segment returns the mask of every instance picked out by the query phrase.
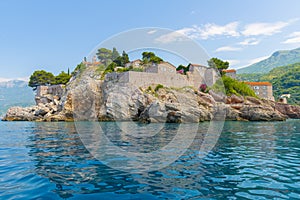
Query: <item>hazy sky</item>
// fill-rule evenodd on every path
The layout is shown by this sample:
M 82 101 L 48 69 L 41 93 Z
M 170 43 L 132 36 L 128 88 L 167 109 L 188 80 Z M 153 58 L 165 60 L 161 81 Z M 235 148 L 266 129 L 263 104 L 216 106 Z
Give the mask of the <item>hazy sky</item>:
M 229 60 L 232 68 L 242 67 L 266 57 L 277 50 L 300 48 L 300 1 L 296 0 L 262 0 L 237 1 L 230 0 L 222 1 L 218 0 L 172 1 L 136 1 L 118 1 L 114 0 L 104 1 L 96 1 L 54 0 L 44 1 L 38 0 L 34 1 L 30 0 L 2 0 L 0 4 L 0 78 L 13 78 L 28 77 L 34 70 L 43 69 L 57 74 L 62 70 L 72 69 L 101 42 L 115 34 L 135 28 L 150 27 L 168 28 L 185 34 L 193 39 L 203 47 L 211 57 L 218 57 L 225 60 Z M 176 35 L 169 34 L 162 38 L 160 42 L 167 43 L 177 40 Z

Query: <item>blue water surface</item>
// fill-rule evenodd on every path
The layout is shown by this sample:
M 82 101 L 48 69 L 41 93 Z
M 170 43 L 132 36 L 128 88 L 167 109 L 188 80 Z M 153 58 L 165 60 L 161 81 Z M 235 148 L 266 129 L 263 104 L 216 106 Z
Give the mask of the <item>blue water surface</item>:
M 199 147 L 203 138 L 201 131 L 197 135 L 194 142 L 186 152 L 173 163 L 162 169 L 150 172 L 134 173 L 120 171 L 109 167 L 93 157 L 85 147 L 76 131 L 74 123 L 54 122 L 50 123 L 20 122 L 0 122 L 0 199 L 137 199 L 300 199 L 300 120 L 289 120 L 285 122 L 226 122 L 222 133 L 217 143 L 210 153 L 203 159 L 199 158 Z M 176 133 L 177 124 L 165 124 L 164 133 L 150 140 L 138 139 L 139 150 L 151 151 L 156 147 L 163 147 Z M 117 132 L 108 131 L 109 137 L 116 144 L 133 144 L 125 138 L 119 136 Z M 208 123 L 199 123 L 199 130 L 203 130 L 208 127 Z M 102 124 L 109 128 L 114 127 L 113 123 L 106 122 Z M 189 134 L 188 127 L 185 134 Z

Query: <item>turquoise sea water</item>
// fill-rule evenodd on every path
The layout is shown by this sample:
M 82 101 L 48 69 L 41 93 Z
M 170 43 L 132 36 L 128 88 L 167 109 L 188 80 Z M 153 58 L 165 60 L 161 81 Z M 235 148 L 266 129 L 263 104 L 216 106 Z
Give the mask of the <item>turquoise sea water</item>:
M 199 148 L 199 142 L 203 136 L 200 131 L 196 136 L 195 141 L 179 159 L 164 168 L 155 171 L 131 174 L 108 167 L 93 157 L 87 150 L 81 141 L 73 123 L 45 123 L 23 122 L 0 122 L 0 199 L 152 199 L 300 199 L 300 120 L 290 120 L 285 122 L 226 122 L 222 133 L 217 143 L 210 153 L 203 159 L 198 158 Z M 164 133 L 151 140 L 139 139 L 140 150 L 151 151 L 151 148 L 164 146 L 176 133 L 177 126 L 173 124 L 166 124 Z M 127 148 L 131 144 L 125 137 L 120 137 L 114 131 L 109 137 L 114 142 Z M 199 124 L 199 130 L 207 127 L 209 123 Z M 113 127 L 113 123 L 102 123 L 108 127 Z M 190 133 L 187 127 L 186 134 Z

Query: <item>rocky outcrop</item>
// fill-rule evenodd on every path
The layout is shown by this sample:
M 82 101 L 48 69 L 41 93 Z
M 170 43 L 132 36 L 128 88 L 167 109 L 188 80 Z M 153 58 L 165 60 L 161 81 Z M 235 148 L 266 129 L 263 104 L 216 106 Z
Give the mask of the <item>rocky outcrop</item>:
M 179 89 L 171 88 L 158 88 L 154 85 L 145 88 L 137 87 L 129 83 L 114 81 L 101 81 L 96 68 L 90 67 L 84 71 L 75 75 L 71 80 L 66 87 L 60 87 L 62 90 L 55 90 L 55 95 L 47 90 L 48 92 L 38 96 L 37 105 L 25 108 L 17 107 L 10 108 L 3 120 L 12 121 L 71 121 L 75 120 L 122 121 L 126 121 L 131 120 L 145 122 L 163 122 L 182 123 L 208 121 L 213 119 L 218 120 L 232 120 L 265 121 L 284 120 L 288 118 L 300 118 L 300 107 L 266 100 L 262 100 L 250 97 L 245 98 L 234 95 L 230 97 L 211 92 L 209 94 L 196 91 L 193 88 L 187 87 Z M 61 94 L 57 95 L 57 91 Z

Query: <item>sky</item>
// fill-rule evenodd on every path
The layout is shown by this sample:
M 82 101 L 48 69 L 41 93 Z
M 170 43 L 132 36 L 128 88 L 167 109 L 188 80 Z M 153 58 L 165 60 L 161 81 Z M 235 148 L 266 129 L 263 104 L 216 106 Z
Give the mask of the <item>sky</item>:
M 166 28 L 185 35 L 190 38 L 202 47 L 210 57 L 216 57 L 229 61 L 231 68 L 241 68 L 261 60 L 271 55 L 274 51 L 294 49 L 300 47 L 300 1 L 296 0 L 246 0 L 242 1 L 236 0 L 221 1 L 217 0 L 192 0 L 180 1 L 162 0 L 145 1 L 141 0 L 121 1 L 114 0 L 106 1 L 87 0 L 83 1 L 71 0 L 53 0 L 49 1 L 31 0 L 2 0 L 0 4 L 0 80 L 13 79 L 26 79 L 36 70 L 42 69 L 57 74 L 61 71 L 73 70 L 82 60 L 86 56 L 102 42 L 115 35 L 133 29 L 148 27 Z M 165 44 L 180 40 L 178 34 L 168 33 L 155 40 Z

